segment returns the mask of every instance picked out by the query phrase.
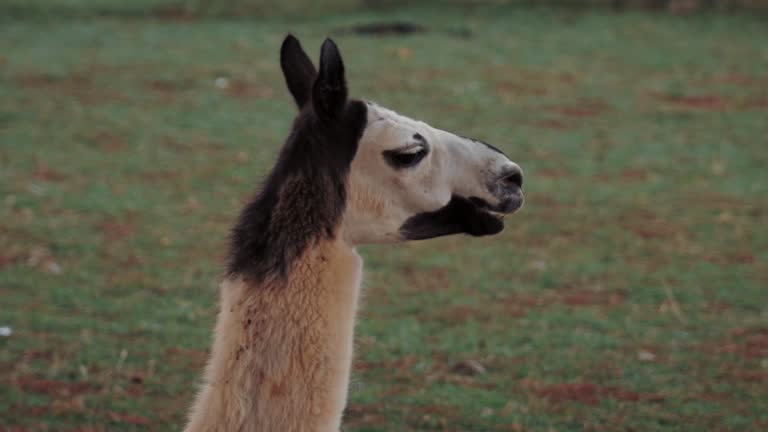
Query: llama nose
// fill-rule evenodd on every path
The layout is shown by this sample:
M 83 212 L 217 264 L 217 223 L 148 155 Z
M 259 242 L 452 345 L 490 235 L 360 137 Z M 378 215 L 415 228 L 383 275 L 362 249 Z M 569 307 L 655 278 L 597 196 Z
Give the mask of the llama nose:
M 517 164 L 513 164 L 504 169 L 497 179 L 497 184 L 506 192 L 513 192 L 522 188 L 523 182 L 523 174 L 521 169 Z

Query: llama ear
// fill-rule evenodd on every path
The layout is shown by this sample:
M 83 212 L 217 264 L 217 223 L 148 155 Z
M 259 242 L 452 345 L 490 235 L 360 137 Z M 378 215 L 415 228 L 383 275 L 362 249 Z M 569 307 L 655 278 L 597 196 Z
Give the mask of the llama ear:
M 281 47 L 280 60 L 281 66 L 287 86 L 295 100 L 299 110 L 310 100 L 312 91 L 312 85 L 317 75 L 315 68 L 311 61 L 301 46 L 297 38 L 290 34 L 284 39 Z
M 347 88 L 345 78 L 344 65 L 341 56 L 335 43 L 330 39 L 326 39 L 322 46 L 321 51 L 319 74 L 314 84 L 312 98 L 314 108 L 317 115 L 324 119 L 332 119 L 339 116 L 346 104 L 347 100 Z

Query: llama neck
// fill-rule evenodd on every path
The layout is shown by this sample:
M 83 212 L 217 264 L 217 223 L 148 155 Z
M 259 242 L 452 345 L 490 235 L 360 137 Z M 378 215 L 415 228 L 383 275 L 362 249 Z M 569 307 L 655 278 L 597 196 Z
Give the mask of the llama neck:
M 213 347 L 201 390 L 192 409 L 186 432 L 211 431 L 279 431 L 314 432 L 338 431 L 346 399 L 352 355 L 353 330 L 361 275 L 362 262 L 358 254 L 342 240 L 324 241 L 311 248 L 292 267 L 287 279 L 278 286 L 254 286 L 241 278 L 230 278 L 221 285 L 221 310 L 216 324 Z

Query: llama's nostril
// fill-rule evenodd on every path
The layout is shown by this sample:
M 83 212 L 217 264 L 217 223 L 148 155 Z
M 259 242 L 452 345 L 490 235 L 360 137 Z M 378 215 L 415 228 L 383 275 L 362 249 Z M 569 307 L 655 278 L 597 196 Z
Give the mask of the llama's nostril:
M 508 188 L 513 186 L 517 186 L 518 188 L 522 188 L 523 180 L 522 173 L 516 170 L 516 171 L 509 173 L 502 177 L 501 182 L 504 186 Z

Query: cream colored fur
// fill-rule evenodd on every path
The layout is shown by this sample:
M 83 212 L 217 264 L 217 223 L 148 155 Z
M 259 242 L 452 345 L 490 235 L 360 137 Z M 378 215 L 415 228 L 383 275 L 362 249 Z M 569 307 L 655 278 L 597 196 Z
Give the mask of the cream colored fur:
M 221 311 L 216 325 L 212 353 L 205 372 L 203 385 L 192 408 L 186 432 L 338 432 L 345 406 L 352 356 L 353 331 L 361 281 L 362 261 L 353 248 L 356 244 L 397 242 L 405 240 L 399 230 L 408 217 L 444 207 L 454 194 L 483 198 L 494 206 L 498 201 L 486 186 L 488 178 L 506 169 L 520 169 L 516 164 L 497 151 L 369 103 L 368 123 L 350 168 L 346 208 L 335 239 L 310 245 L 304 255 L 289 269 L 287 281 L 267 283 L 257 286 L 241 278 L 224 280 L 221 287 Z M 418 167 L 402 170 L 392 169 L 382 157 L 382 151 L 413 147 L 416 134 L 429 143 L 430 151 Z M 290 213 L 295 209 L 275 209 L 279 213 Z
M 215 329 L 214 343 L 201 390 L 192 408 L 186 432 L 323 432 L 338 431 L 346 399 L 352 355 L 353 331 L 361 279 L 362 261 L 357 252 L 337 236 L 337 240 L 321 242 L 310 248 L 291 270 L 287 281 L 279 285 L 253 286 L 243 279 L 227 280 L 221 284 L 221 309 Z

